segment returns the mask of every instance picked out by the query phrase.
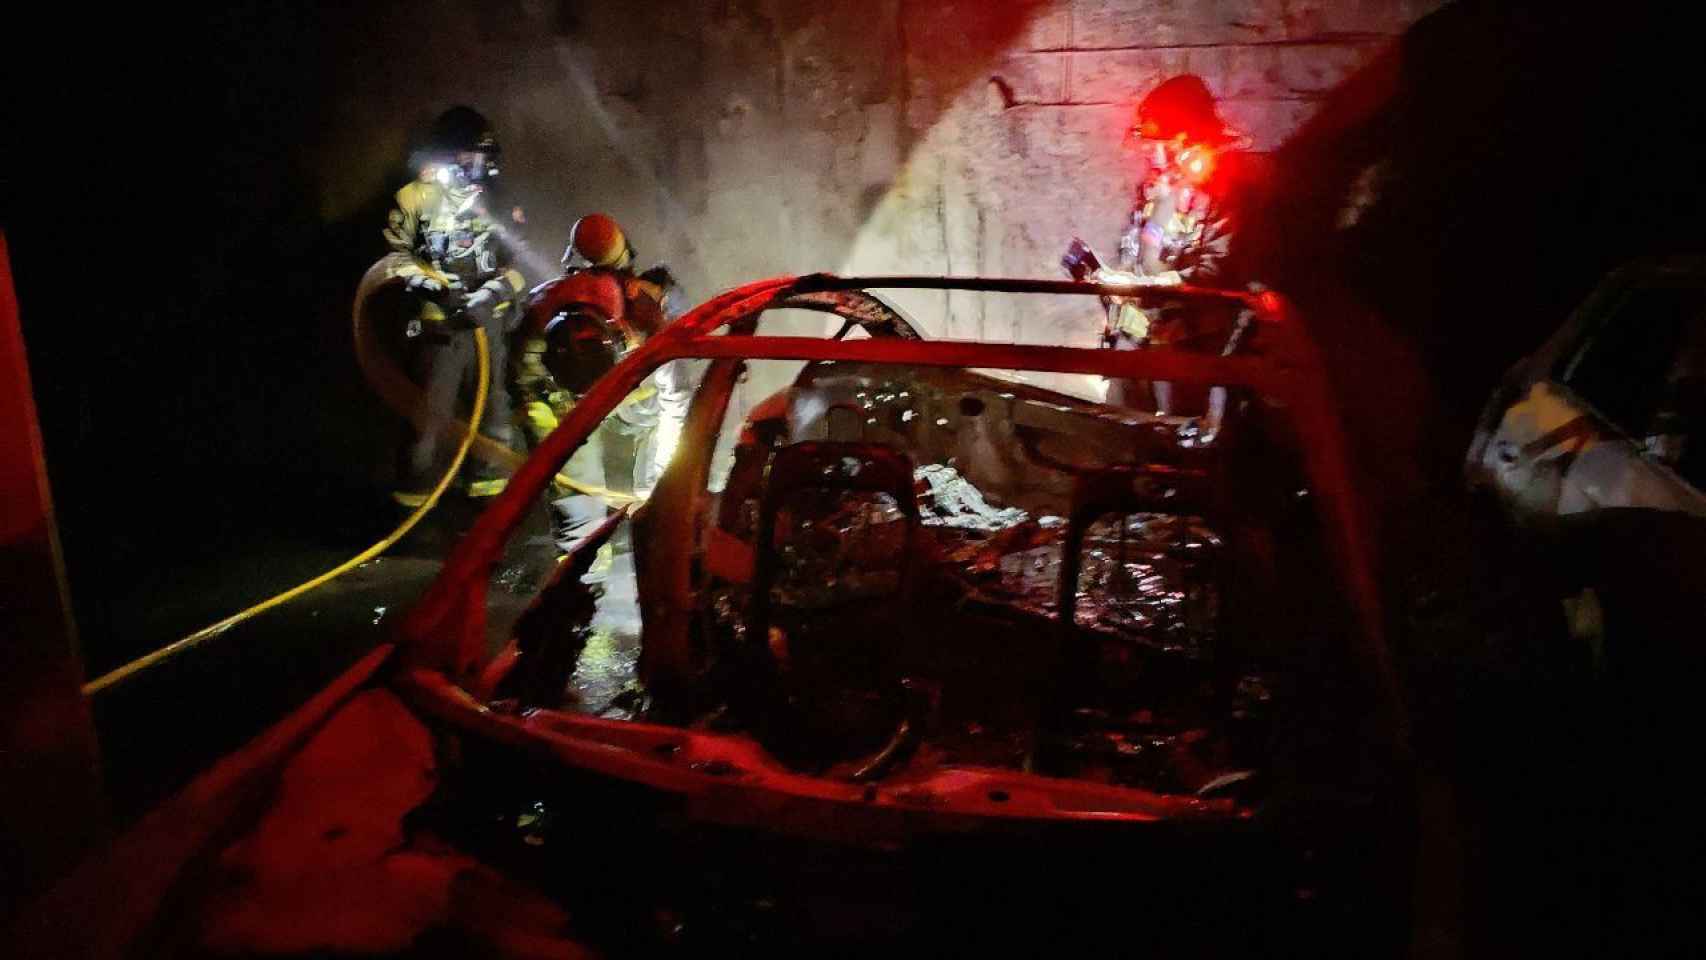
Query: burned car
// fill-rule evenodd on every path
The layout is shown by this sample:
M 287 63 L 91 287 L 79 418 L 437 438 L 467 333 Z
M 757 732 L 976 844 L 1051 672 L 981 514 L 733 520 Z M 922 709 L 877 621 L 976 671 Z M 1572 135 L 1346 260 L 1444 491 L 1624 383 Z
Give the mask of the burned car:
M 1304 321 L 1277 296 L 1190 289 L 1135 291 L 1065 281 L 817 276 L 756 282 L 713 298 L 646 342 L 594 385 L 457 544 L 436 581 L 380 648 L 276 728 L 214 769 L 35 913 L 86 917 L 94 891 L 129 890 L 111 917 L 65 925 L 77 956 L 192 951 L 219 955 L 316 951 L 515 956 L 848 950 L 1029 952 L 1098 948 L 1232 957 L 1279 951 L 1366 957 L 1405 949 L 1411 865 L 1410 762 L 1387 654 L 1375 556 L 1324 375 Z M 561 465 L 651 372 L 671 361 L 703 364 L 679 448 L 643 507 L 618 512 L 562 562 L 518 617 L 496 601 L 506 542 L 529 521 Z M 1239 357 L 929 340 L 876 291 L 891 287 L 1023 297 L 1158 296 L 1256 324 L 1253 352 Z M 1081 388 L 1086 377 L 1158 379 L 1225 388 L 1225 416 L 1214 425 L 1107 405 Z M 601 584 L 585 576 L 603 541 L 632 542 Z
M 830 921 L 804 905 L 816 895 L 872 905 L 905 937 L 966 926 L 1003 941 L 1015 922 L 1047 940 L 1107 928 L 1084 912 L 1139 900 L 1154 931 L 1208 933 L 1231 902 L 1268 919 L 1304 914 L 1324 886 L 1342 934 L 1391 915 L 1399 849 L 1403 756 L 1370 551 L 1325 386 L 1304 328 L 1276 297 L 1174 290 L 1207 310 L 1256 313 L 1267 345 L 1260 356 L 1219 357 L 927 340 L 871 287 L 912 286 L 1026 295 L 1106 293 L 1093 285 L 1023 281 L 806 277 L 749 285 L 703 305 L 600 381 L 481 520 L 404 626 L 410 697 L 460 736 L 490 810 L 510 810 L 520 747 L 551 755 L 549 802 L 615 810 L 681 831 L 662 862 L 699 851 L 686 876 L 716 876 L 727 894 L 769 903 L 791 890 L 789 933 L 861 941 L 887 930 L 864 912 Z M 581 582 L 602 535 L 573 554 L 495 651 L 483 620 L 484 591 L 501 544 L 576 444 L 656 365 L 685 357 L 708 362 L 677 453 L 644 507 L 607 522 L 604 537 L 631 523 L 637 625 L 605 610 L 624 587 Z M 1234 409 L 1210 436 L 1194 418 L 1140 414 L 1037 383 L 1066 373 L 1168 379 L 1229 387 Z M 825 337 L 767 336 L 771 315 L 826 314 Z M 1113 888 L 1090 882 L 1078 856 L 1126 874 Z M 743 843 L 739 856 L 707 839 L 712 828 Z M 765 868 L 730 880 L 737 858 Z M 986 905 L 969 914 L 942 901 Z

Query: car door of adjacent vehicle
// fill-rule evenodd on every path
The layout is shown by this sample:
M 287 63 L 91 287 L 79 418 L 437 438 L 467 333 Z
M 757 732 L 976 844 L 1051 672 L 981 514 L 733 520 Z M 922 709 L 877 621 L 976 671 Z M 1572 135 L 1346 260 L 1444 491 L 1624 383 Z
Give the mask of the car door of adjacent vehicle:
M 1535 464 L 1555 464 L 1559 479 L 1555 512 L 1565 515 L 1609 507 L 1644 507 L 1706 515 L 1706 370 L 1706 286 L 1697 276 L 1682 280 L 1662 275 L 1630 289 L 1599 322 L 1590 325 L 1578 348 L 1563 355 L 1551 379 L 1536 384 L 1527 399 L 1542 430 L 1528 437 L 1518 456 Z

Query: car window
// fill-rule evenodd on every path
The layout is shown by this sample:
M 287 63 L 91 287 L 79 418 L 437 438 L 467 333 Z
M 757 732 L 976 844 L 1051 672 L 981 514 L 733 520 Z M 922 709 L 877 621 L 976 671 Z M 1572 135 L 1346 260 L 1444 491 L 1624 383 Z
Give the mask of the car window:
M 1656 429 L 1701 428 L 1700 413 L 1690 396 L 1701 373 L 1699 355 L 1706 310 L 1706 290 L 1698 287 L 1660 286 L 1633 289 L 1621 299 L 1564 368 L 1563 382 L 1615 426 L 1644 444 Z M 1677 423 L 1679 417 L 1693 423 Z
M 1706 314 L 1698 310 L 1680 332 L 1679 343 L 1665 378 L 1658 406 L 1644 440 L 1648 453 L 1674 469 L 1695 487 L 1706 490 Z

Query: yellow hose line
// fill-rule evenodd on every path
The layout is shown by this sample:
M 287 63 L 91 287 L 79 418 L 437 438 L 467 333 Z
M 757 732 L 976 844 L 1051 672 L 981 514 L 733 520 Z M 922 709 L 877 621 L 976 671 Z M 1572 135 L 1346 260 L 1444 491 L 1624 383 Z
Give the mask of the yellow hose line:
M 452 462 L 426 500 L 386 537 L 340 565 L 318 576 L 115 669 L 84 685 L 82 689 L 85 696 L 100 692 L 142 670 L 194 647 L 259 614 L 289 601 L 328 582 L 383 553 L 401 539 L 431 511 L 459 471 L 476 435 L 490 386 L 489 349 L 485 332 L 477 328 L 474 332 L 479 372 L 473 413 Z
M 385 286 L 402 284 L 399 270 L 418 268 L 408 257 L 394 254 L 381 259 L 371 266 L 358 287 L 353 318 L 356 358 L 364 378 L 386 404 L 422 431 L 433 430 L 441 432 L 447 439 L 459 439 L 466 424 L 458 420 L 435 417 L 427 412 L 422 391 L 389 359 L 374 335 L 368 315 L 369 300 Z M 512 472 L 526 459 L 524 455 L 484 436 L 478 436 L 471 452 L 479 459 Z M 560 488 L 603 498 L 614 506 L 644 502 L 643 498 L 575 480 L 564 473 L 558 473 L 552 482 Z

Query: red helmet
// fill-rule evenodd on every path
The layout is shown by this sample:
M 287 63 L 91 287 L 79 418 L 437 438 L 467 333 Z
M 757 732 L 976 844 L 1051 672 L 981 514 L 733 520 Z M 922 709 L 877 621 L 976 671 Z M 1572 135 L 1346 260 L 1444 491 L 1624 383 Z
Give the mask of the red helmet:
M 572 258 L 577 257 L 596 267 L 618 267 L 633 259 L 634 252 L 620 227 L 613 218 L 603 214 L 593 214 L 579 218 L 571 229 L 569 244 L 564 254 L 563 262 L 566 267 Z
M 1218 113 L 1214 98 L 1203 79 L 1193 74 L 1182 74 L 1164 81 L 1143 98 L 1137 108 L 1133 132 L 1148 140 L 1172 140 L 1180 136 L 1193 143 L 1221 145 L 1240 139 L 1240 135 L 1228 128 Z

